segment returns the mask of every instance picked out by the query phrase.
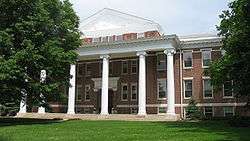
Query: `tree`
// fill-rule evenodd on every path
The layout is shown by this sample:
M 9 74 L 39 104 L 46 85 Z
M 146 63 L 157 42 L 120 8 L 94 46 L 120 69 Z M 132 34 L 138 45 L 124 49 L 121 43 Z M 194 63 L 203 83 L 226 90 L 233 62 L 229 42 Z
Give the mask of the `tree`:
M 76 63 L 77 55 L 75 51 L 81 44 L 80 37 L 80 33 L 78 29 L 79 19 L 73 9 L 71 3 L 67 0 L 62 1 L 58 0 L 1 0 L 0 3 L 0 84 L 0 104 L 4 105 L 5 103 L 10 102 L 20 103 L 19 102 L 22 96 L 20 91 L 25 90 L 33 105 L 39 105 L 42 101 L 40 95 L 41 92 L 44 96 L 46 101 L 53 98 L 59 97 L 64 91 L 59 87 L 69 86 L 69 80 L 70 76 L 69 71 L 70 64 Z M 40 71 L 44 69 L 47 73 L 46 83 L 40 83 Z
M 223 36 L 223 45 L 222 49 L 225 50 L 225 54 L 223 57 L 212 63 L 209 72 L 212 80 L 212 84 L 217 87 L 219 87 L 227 81 L 232 79 L 232 88 L 237 97 L 244 96 L 248 96 L 248 103 L 250 100 L 250 53 L 250 0 L 235 0 L 229 4 L 229 10 L 225 10 L 220 16 L 221 20 L 220 24 L 217 28 L 220 36 Z

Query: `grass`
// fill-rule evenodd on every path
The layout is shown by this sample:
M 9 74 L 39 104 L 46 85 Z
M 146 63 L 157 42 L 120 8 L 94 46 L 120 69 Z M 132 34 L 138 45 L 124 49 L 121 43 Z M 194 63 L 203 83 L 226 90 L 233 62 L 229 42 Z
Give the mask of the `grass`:
M 238 128 L 229 126 L 226 121 L 213 121 L 191 122 L 156 122 L 115 121 L 80 121 L 82 120 L 65 121 L 29 120 L 25 119 L 17 120 L 6 120 L 0 119 L 0 141 L 113 141 L 125 141 L 129 140 L 140 141 L 205 141 L 249 141 L 250 139 L 249 132 L 250 134 L 250 128 Z

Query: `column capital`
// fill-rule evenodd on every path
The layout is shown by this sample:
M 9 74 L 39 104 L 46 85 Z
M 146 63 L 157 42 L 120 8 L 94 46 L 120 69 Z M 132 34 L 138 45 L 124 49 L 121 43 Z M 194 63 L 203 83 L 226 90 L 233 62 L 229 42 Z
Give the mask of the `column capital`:
M 135 54 L 138 56 L 146 56 L 147 55 L 146 51 L 140 51 Z
M 102 59 L 106 58 L 104 59 L 109 59 L 111 57 L 107 54 L 103 54 L 105 55 L 100 55 L 100 58 Z
M 168 55 L 172 55 L 171 56 L 175 54 L 176 53 L 175 49 L 166 49 L 165 51 L 164 49 L 164 54 Z

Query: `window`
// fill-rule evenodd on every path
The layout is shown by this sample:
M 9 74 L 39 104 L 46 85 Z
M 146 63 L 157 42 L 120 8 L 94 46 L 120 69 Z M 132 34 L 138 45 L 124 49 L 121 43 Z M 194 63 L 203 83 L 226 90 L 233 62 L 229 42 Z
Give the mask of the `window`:
M 144 38 L 144 33 L 137 33 L 137 38 L 139 39 L 140 38 Z
M 85 101 L 89 101 L 90 99 L 90 85 L 85 85 Z
M 136 99 L 137 101 L 137 84 L 135 83 L 133 84 L 131 84 L 131 100 L 135 101 Z
M 167 84 L 166 79 L 159 79 L 156 81 L 158 81 L 157 85 L 158 83 L 158 99 L 166 99 L 167 91 Z
M 122 101 L 124 101 L 128 100 L 128 85 L 126 84 L 122 84 L 122 96 L 121 97 Z
M 112 36 L 108 36 L 108 42 L 113 42 L 114 41 L 114 37 Z
M 136 73 L 137 71 L 137 60 L 131 60 L 131 73 Z
M 137 108 L 131 108 L 131 114 L 137 114 L 138 112 Z
M 234 107 L 223 107 L 224 115 L 226 117 L 230 117 L 234 116 Z
M 162 70 L 166 70 L 166 55 L 164 54 L 158 54 L 157 57 L 157 69 L 158 71 Z
M 165 107 L 158 107 L 158 114 L 165 114 L 167 112 L 167 108 Z
M 91 64 L 90 63 L 86 63 L 86 70 L 85 74 L 88 76 L 91 75 L 91 65 L 90 67 Z
M 191 98 L 192 96 L 192 80 L 184 80 L 184 97 L 187 98 Z
M 107 42 L 108 41 L 108 37 L 101 37 L 101 42 Z
M 213 107 L 204 107 L 204 116 L 208 118 L 211 117 L 213 117 Z
M 127 74 L 128 72 L 128 62 L 126 61 L 122 61 L 122 72 L 123 74 Z
M 115 41 L 122 41 L 123 40 L 123 36 L 121 35 L 117 35 L 119 36 L 115 36 Z
M 110 76 L 113 72 L 113 62 L 109 62 L 109 74 Z
M 228 97 L 229 98 L 233 97 L 233 91 L 232 87 L 233 85 L 233 81 L 231 80 L 229 80 L 225 82 L 223 86 L 223 97 L 226 98 Z
M 192 66 L 192 51 L 185 51 L 183 52 L 183 56 L 184 66 L 183 64 L 184 68 L 191 68 Z
M 76 88 L 77 92 L 76 93 L 77 97 L 77 101 L 81 101 L 82 97 L 81 90 L 82 86 L 81 85 L 77 85 L 77 90 Z
M 97 38 L 93 38 L 92 41 L 93 43 L 100 42 L 100 38 L 99 37 Z
M 204 98 L 212 98 L 213 96 L 212 87 L 210 79 L 204 79 L 203 82 L 203 92 Z
M 211 60 L 211 49 L 206 49 L 208 50 L 202 50 L 202 67 L 209 67 Z
M 82 76 L 83 74 L 83 69 L 81 68 L 83 68 L 82 64 L 78 64 L 77 67 L 77 72 L 78 76 Z

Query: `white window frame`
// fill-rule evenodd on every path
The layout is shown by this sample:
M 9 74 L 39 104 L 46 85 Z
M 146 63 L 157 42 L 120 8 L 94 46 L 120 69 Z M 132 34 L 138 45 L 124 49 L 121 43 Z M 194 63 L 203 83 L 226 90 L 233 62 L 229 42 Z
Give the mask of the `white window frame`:
M 89 100 L 86 99 L 86 94 L 87 96 L 86 92 L 87 94 L 87 89 L 86 88 L 89 87 L 89 92 L 88 90 L 89 94 L 89 98 L 90 96 L 91 87 L 89 84 L 85 85 L 85 90 L 84 93 L 85 91 L 84 99 L 85 101 L 90 101 L 90 97 Z
M 128 67 L 129 69 L 128 60 L 124 60 L 120 62 L 122 62 L 122 69 L 121 70 L 122 74 L 128 74 L 128 69 L 129 71 Z M 124 62 L 128 63 L 127 64 L 127 72 L 125 73 L 123 72 L 124 66 Z
M 165 78 L 160 78 L 158 79 L 157 80 L 157 100 L 166 100 L 167 98 L 167 79 Z M 158 81 L 164 81 L 166 85 L 166 89 L 165 94 L 166 97 L 164 98 L 160 98 L 159 95 L 159 90 Z
M 212 97 L 205 97 L 205 92 L 204 85 L 205 87 L 204 82 L 204 80 L 210 80 L 211 81 L 211 78 L 209 77 L 203 77 L 202 82 L 203 86 L 202 84 L 203 90 L 203 99 L 213 99 L 213 86 L 211 84 L 212 90 Z M 210 83 L 211 83 L 212 82 L 210 82 Z
M 203 53 L 205 51 L 210 51 L 210 63 L 212 60 L 212 49 L 210 48 L 206 48 L 208 49 L 201 49 L 201 54 L 202 58 L 201 63 L 202 61 L 202 68 L 209 68 L 209 66 L 204 66 L 203 61 L 203 56 L 204 58 Z
M 231 106 L 228 106 L 224 107 L 223 108 L 223 116 L 226 117 L 226 115 L 225 108 L 231 107 L 233 111 L 233 116 L 235 116 L 235 107 Z
M 137 83 L 131 83 L 131 89 L 130 87 L 131 93 L 130 91 L 131 95 L 131 101 L 137 101 L 138 93 L 138 88 Z M 135 86 L 136 86 L 136 99 L 132 99 L 133 92 L 132 87 Z
M 128 101 L 129 97 L 129 88 L 127 83 L 122 83 L 121 86 L 121 101 Z M 123 87 L 126 86 L 127 86 L 127 99 L 123 99 Z
M 230 98 L 234 98 L 233 88 L 232 91 L 232 93 L 231 91 L 232 96 L 225 96 L 225 92 L 224 85 L 223 83 L 223 98 L 226 99 Z M 231 84 L 233 85 L 233 80 L 231 80 Z
M 81 94 L 81 99 L 78 98 L 80 92 L 79 91 L 82 87 L 82 85 L 77 85 L 76 92 L 76 101 L 82 101 L 82 96 Z
M 116 35 L 115 37 L 115 41 L 123 41 L 123 35 Z M 118 40 L 118 37 L 120 37 L 122 38 Z
M 165 115 L 167 112 L 167 107 L 164 107 L 161 106 L 157 107 L 157 114 L 160 115 Z M 160 108 L 165 108 L 165 112 L 164 113 L 160 113 Z
M 205 112 L 205 108 L 208 107 L 212 107 L 212 117 L 214 117 L 214 107 L 212 106 L 204 106 L 203 109 L 203 114 L 206 118 Z
M 193 67 L 193 50 L 183 50 L 182 54 L 182 58 L 183 62 L 182 60 L 183 64 L 183 69 L 192 69 Z M 184 53 L 186 52 L 191 52 L 192 59 L 191 60 L 192 64 L 191 67 L 185 67 Z
M 131 74 L 137 74 L 138 70 L 138 63 L 137 59 L 133 59 L 129 62 L 131 62 L 131 67 L 130 65 L 131 70 Z M 136 67 L 136 72 L 132 72 L 132 68 L 135 67 Z M 137 64 L 132 64 L 133 61 L 137 62 L 135 63 Z
M 184 99 L 191 99 L 193 97 L 194 91 L 193 92 L 194 88 L 193 81 L 193 77 L 186 77 L 184 78 L 183 79 L 183 87 Z M 190 97 L 186 97 L 185 94 L 185 81 L 188 80 L 192 80 L 192 96 Z
M 137 39 L 142 38 L 144 38 L 145 37 L 144 32 L 142 33 L 137 33 Z
M 157 71 L 163 71 L 167 70 L 167 58 L 165 54 L 161 53 L 157 53 L 156 55 L 157 59 L 156 58 L 157 62 L 157 66 L 156 67 Z M 163 55 L 165 59 L 163 59 L 163 61 L 160 62 L 165 62 L 165 68 L 161 69 L 158 68 L 158 63 L 159 55 Z

